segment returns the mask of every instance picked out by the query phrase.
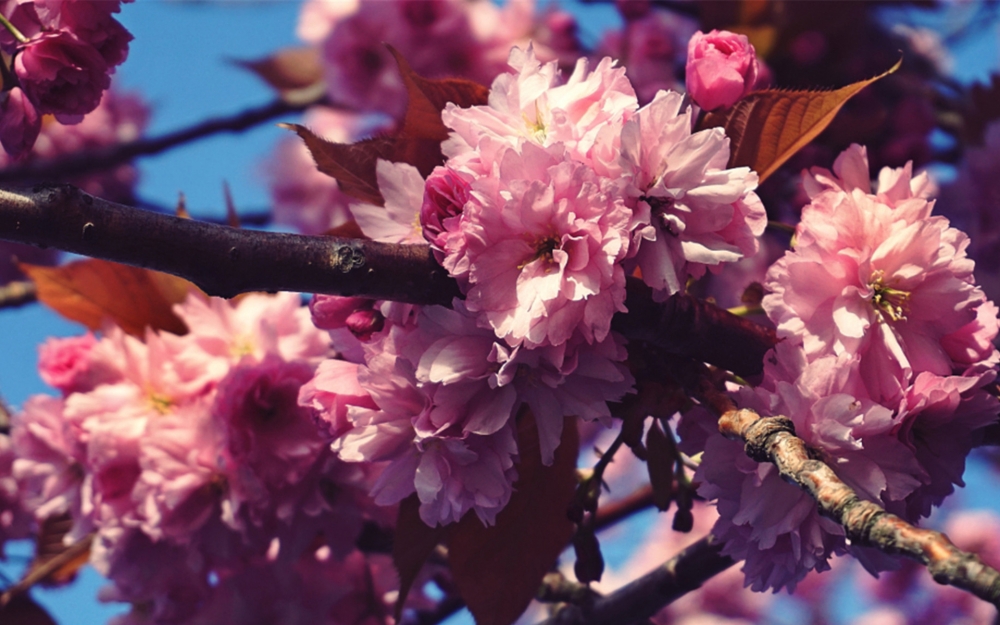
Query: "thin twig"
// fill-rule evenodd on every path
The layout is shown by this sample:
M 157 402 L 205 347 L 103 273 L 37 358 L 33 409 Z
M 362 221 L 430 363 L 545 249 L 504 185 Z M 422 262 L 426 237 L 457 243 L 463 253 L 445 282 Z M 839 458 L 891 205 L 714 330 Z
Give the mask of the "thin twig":
M 707 580 L 736 563 L 730 557 L 721 554 L 722 545 L 710 534 L 688 547 L 656 569 L 621 588 L 595 601 L 589 609 L 575 605 L 568 604 L 539 625 L 626 625 L 644 621 L 681 596 L 700 587 Z
M 235 115 L 213 118 L 155 138 L 146 138 L 44 160 L 38 160 L 0 170 L 0 181 L 5 183 L 31 181 L 45 181 L 109 169 L 142 156 L 154 155 L 183 144 L 224 132 L 240 132 L 281 116 L 303 111 L 310 106 L 323 103 L 325 98 L 320 97 L 312 101 L 291 103 L 278 99 L 266 105 L 249 109 Z
M 0 597 L 0 607 L 7 605 L 14 597 L 28 590 L 65 565 L 80 557 L 90 550 L 94 535 L 90 534 L 81 539 L 60 553 L 31 570 L 19 581 L 5 590 Z
M 874 502 L 861 500 L 855 492 L 841 480 L 829 466 L 811 456 L 804 442 L 795 436 L 793 422 L 785 417 L 762 417 L 751 409 L 730 409 L 720 417 L 719 429 L 726 437 L 745 441 L 747 455 L 758 462 L 771 462 L 779 469 L 781 476 L 809 493 L 817 502 L 821 513 L 842 525 L 852 545 L 874 547 L 888 554 L 904 556 L 925 563 L 935 581 L 967 590 L 1000 608 L 1000 573 L 982 562 L 976 555 L 964 552 L 955 547 L 945 535 L 935 531 L 917 528 L 897 516 L 887 512 Z
M 5 308 L 16 308 L 36 301 L 37 297 L 37 291 L 34 283 L 30 281 L 16 281 L 0 286 L 0 309 Z

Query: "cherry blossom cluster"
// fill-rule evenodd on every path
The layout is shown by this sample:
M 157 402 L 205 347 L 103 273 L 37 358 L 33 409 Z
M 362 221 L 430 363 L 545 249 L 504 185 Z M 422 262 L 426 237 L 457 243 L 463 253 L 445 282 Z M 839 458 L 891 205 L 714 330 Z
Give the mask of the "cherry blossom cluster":
M 754 253 L 765 222 L 763 206 L 753 191 L 757 176 L 747 168 L 727 169 L 728 141 L 720 128 L 693 133 L 691 113 L 680 94 L 664 91 L 641 109 L 624 70 L 606 58 L 591 70 L 583 58 L 564 81 L 556 62 L 541 63 L 530 48 L 511 52 L 510 71 L 493 81 L 488 105 L 461 109 L 449 103 L 441 117 L 452 134 L 442 147 L 448 161 L 425 180 L 412 165 L 379 161 L 377 175 L 385 207 L 357 203 L 350 208 L 361 230 L 374 240 L 398 243 L 430 242 L 437 257 L 466 293 L 452 308 L 429 307 L 418 310 L 318 295 L 311 306 L 318 327 L 347 333 L 361 344 L 342 346 L 342 360 L 325 361 L 301 395 L 328 422 L 334 448 L 343 461 L 390 461 L 373 492 L 377 503 L 394 503 L 416 491 L 423 519 L 430 525 L 457 521 L 470 509 L 489 524 L 510 497 L 518 455 L 514 421 L 524 406 L 530 409 L 537 423 L 542 463 L 551 464 L 567 416 L 608 421 L 609 405 L 633 390 L 622 337 L 611 331 L 611 317 L 624 309 L 626 275 L 637 269 L 662 299 L 683 289 L 687 279 Z
M 429 78 L 462 77 L 487 85 L 508 69 L 508 56 L 512 46 L 527 47 L 530 41 L 537 59 L 544 62 L 556 61 L 560 69 L 571 72 L 577 59 L 589 53 L 579 41 L 575 16 L 550 4 L 540 11 L 533 0 L 511 0 L 500 7 L 487 0 L 358 0 L 352 1 L 310 0 L 303 6 L 298 29 L 299 39 L 320 49 L 328 93 L 337 110 L 312 106 L 304 121 L 315 133 L 332 141 L 351 142 L 391 128 L 393 119 L 401 118 L 407 98 L 397 64 L 383 42 L 391 43 L 418 75 Z M 648 103 L 660 89 L 683 90 L 684 82 L 678 78 L 683 68 L 687 42 L 697 29 L 694 22 L 644 2 L 623 3 L 630 21 L 624 28 L 607 31 L 590 57 L 596 62 L 607 56 L 620 60 L 641 103 Z M 317 172 L 303 143 L 291 137 L 283 141 L 267 165 L 278 223 L 294 227 L 305 234 L 321 233 L 350 220 L 349 199 L 341 194 L 333 180 Z
M 148 331 L 142 341 L 110 326 L 99 339 L 92 335 L 47 341 L 40 352 L 40 374 L 62 397 L 32 396 L 14 419 L 11 438 L 17 457 L 3 456 L 19 486 L 24 508 L 39 522 L 67 516 L 73 521 L 67 543 L 94 534 L 90 563 L 113 582 L 102 598 L 133 603 L 133 613 L 121 622 L 215 623 L 220 615 L 264 604 L 279 622 L 317 622 L 341 610 L 357 616 L 357 622 L 387 613 L 383 595 L 393 583 L 388 562 L 369 562 L 354 546 L 364 519 L 382 514 L 367 503 L 366 493 L 378 473 L 373 466 L 339 462 L 307 409 L 298 405 L 298 394 L 329 350 L 325 333 L 315 328 L 296 294 L 278 296 L 248 295 L 233 303 L 192 295 L 174 310 L 190 329 L 184 336 Z M 4 531 L 13 531 L 16 517 L 0 511 Z M 264 593 L 260 589 L 278 578 L 282 582 Z M 276 593 L 283 601 L 266 603 Z
M 865 150 L 855 144 L 839 156 L 832 171 L 813 168 L 803 181 L 812 201 L 803 209 L 794 247 L 768 269 L 763 306 L 783 340 L 767 358 L 762 382 L 755 388 L 738 389 L 739 404 L 766 414 L 792 418 L 797 434 L 860 495 L 913 522 L 925 516 L 962 482 L 965 459 L 985 426 L 995 421 L 999 404 L 987 388 L 995 379 L 1000 356 L 993 344 L 998 332 L 997 308 L 974 283 L 972 262 L 965 254 L 970 239 L 943 217 L 932 215 L 931 185 L 926 175 L 913 176 L 909 167 L 881 170 L 876 188 L 871 185 Z M 745 561 L 744 570 L 753 589 L 792 587 L 812 569 L 824 570 L 831 555 L 849 551 L 874 572 L 897 564 L 873 550 L 848 546 L 840 526 L 820 516 L 810 496 L 783 481 L 772 465 L 760 465 L 747 457 L 742 446 L 716 433 L 708 437 L 697 478 L 703 482 L 699 493 L 717 501 L 720 518 L 713 531 L 727 542 L 726 553 Z M 691 412 L 685 419 L 705 419 L 701 412 Z
M 126 58 L 132 36 L 112 15 L 120 10 L 120 0 L 95 2 L 84 0 L 43 0 L 31 1 L 7 0 L 0 7 L 3 26 L 0 30 L 0 48 L 13 59 L 11 65 L 3 70 L 4 86 L 0 101 L 0 142 L 9 154 L 18 156 L 30 150 L 38 135 L 44 115 L 54 115 L 61 123 L 77 123 L 100 103 L 103 92 L 110 86 L 110 76 Z

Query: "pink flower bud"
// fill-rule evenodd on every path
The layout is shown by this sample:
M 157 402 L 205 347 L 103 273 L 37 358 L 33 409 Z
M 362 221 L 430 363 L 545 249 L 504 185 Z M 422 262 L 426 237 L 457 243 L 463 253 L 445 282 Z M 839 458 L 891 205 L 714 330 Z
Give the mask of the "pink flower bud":
M 427 179 L 423 203 L 420 210 L 420 219 L 423 235 L 428 242 L 440 249 L 444 249 L 444 234 L 458 230 L 458 221 L 469 198 L 470 184 L 452 170 L 438 166 Z
M 20 87 L 16 87 L 0 96 L 0 142 L 7 153 L 16 158 L 31 150 L 39 134 L 41 126 L 41 118 L 34 106 Z
M 706 110 L 729 107 L 752 89 L 757 79 L 758 65 L 754 49 L 746 36 L 724 31 L 713 30 L 707 34 L 696 32 L 689 41 L 686 69 L 686 83 L 689 94 L 700 107 Z

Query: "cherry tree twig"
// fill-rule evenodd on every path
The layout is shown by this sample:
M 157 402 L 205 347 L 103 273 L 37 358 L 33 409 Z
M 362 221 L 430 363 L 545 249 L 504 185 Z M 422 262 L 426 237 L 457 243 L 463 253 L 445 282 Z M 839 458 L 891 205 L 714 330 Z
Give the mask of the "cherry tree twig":
M 138 157 L 158 154 L 183 144 L 224 132 L 240 132 L 281 116 L 303 111 L 310 106 L 323 103 L 325 99 L 321 97 L 311 101 L 291 103 L 279 98 L 269 104 L 249 109 L 235 115 L 212 118 L 182 129 L 153 138 L 146 138 L 78 152 L 50 159 L 33 161 L 20 165 L 11 166 L 0 170 L 0 183 L 22 183 L 27 180 L 40 181 L 56 179 L 109 169 L 128 162 Z
M 15 308 L 36 301 L 37 292 L 34 283 L 30 281 L 15 281 L 4 285 L 0 286 L 0 309 L 5 308 Z
M 899 517 L 887 512 L 876 503 L 860 499 L 855 492 L 840 479 L 828 465 L 812 457 L 803 440 L 795 436 L 793 422 L 784 416 L 764 417 L 752 410 L 733 407 L 722 414 L 719 423 L 720 432 L 725 436 L 745 442 L 747 455 L 758 462 L 771 462 L 778 468 L 782 477 L 806 491 L 818 502 L 820 512 L 843 526 L 847 537 L 853 545 L 874 547 L 888 554 L 905 556 L 925 564 L 935 581 L 966 590 L 1000 608 L 1000 573 L 982 562 L 976 555 L 964 552 L 955 547 L 944 534 L 931 530 L 916 528 Z
M 40 185 L 28 190 L 0 189 L 0 239 L 65 250 L 84 255 L 162 271 L 189 279 L 209 294 L 230 297 L 249 291 L 292 291 L 359 296 L 421 304 L 449 304 L 461 294 L 455 281 L 437 264 L 428 246 L 387 244 L 364 240 L 243 230 L 136 209 L 95 198 L 69 185 Z M 772 331 L 687 295 L 675 295 L 662 304 L 653 302 L 650 289 L 639 280 L 630 279 L 627 288 L 627 314 L 615 316 L 612 327 L 631 340 L 648 342 L 672 353 L 711 363 L 743 376 L 761 373 L 764 353 L 777 341 Z
M 710 534 L 686 548 L 659 567 L 613 592 L 594 600 L 591 606 L 564 605 L 551 617 L 539 625 L 626 625 L 644 621 L 681 596 L 700 587 L 704 582 L 733 565 L 735 561 L 721 553 L 722 545 Z
M 429 247 L 396 245 L 363 240 L 298 235 L 244 230 L 140 210 L 101 200 L 68 185 L 42 185 L 26 191 L 0 190 L 0 238 L 34 245 L 49 246 L 84 255 L 164 271 L 189 279 L 210 294 L 231 297 L 243 292 L 280 290 L 357 295 L 415 303 L 449 304 L 459 292 L 456 284 L 434 260 Z

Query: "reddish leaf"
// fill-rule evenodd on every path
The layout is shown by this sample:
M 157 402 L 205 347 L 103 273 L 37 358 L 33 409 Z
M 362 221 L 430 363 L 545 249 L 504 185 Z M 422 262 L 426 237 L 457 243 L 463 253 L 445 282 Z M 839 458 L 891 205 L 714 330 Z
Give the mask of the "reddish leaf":
M 444 540 L 450 528 L 446 526 L 430 527 L 423 522 L 419 515 L 419 499 L 415 493 L 401 502 L 393 542 L 393 561 L 400 580 L 399 594 L 394 609 L 395 620 L 399 622 L 402 609 L 412 586 L 424 564 L 437 545 Z
M 439 145 L 449 134 L 441 119 L 441 112 L 449 101 L 464 107 L 487 103 L 489 89 L 469 80 L 455 79 L 428 80 L 417 75 L 397 51 L 390 46 L 390 50 L 397 60 L 408 95 L 408 103 L 401 131 L 393 136 L 373 138 L 352 144 L 343 144 L 326 141 L 300 125 L 283 123 L 278 125 L 294 131 L 304 140 L 320 171 L 338 180 L 341 190 L 353 197 L 372 204 L 383 205 L 384 201 L 378 188 L 376 173 L 377 159 L 413 164 L 425 178 L 435 167 L 445 162 Z
M 447 139 L 449 131 L 441 121 L 441 112 L 449 101 L 463 108 L 478 105 L 484 105 L 488 102 L 489 88 L 469 80 L 452 78 L 432 80 L 421 77 L 415 73 L 400 53 L 393 46 L 388 46 L 398 65 L 408 96 L 408 101 L 400 137 L 432 139 L 439 141 Z
M 56 621 L 39 605 L 28 594 L 19 594 L 10 598 L 8 602 L 0 605 L 0 623 L 7 625 L 56 625 Z
M 494 526 L 485 528 L 475 514 L 467 514 L 452 531 L 449 541 L 449 560 L 456 586 L 479 625 L 510 625 L 521 615 L 537 592 L 543 577 L 550 570 L 573 534 L 573 524 L 566 515 L 577 485 L 576 464 L 579 442 L 574 420 L 566 419 L 561 443 L 556 452 L 553 465 L 548 467 L 541 464 L 536 425 L 533 417 L 528 412 L 520 420 L 518 426 L 518 442 L 521 461 L 517 466 L 519 476 L 509 503 L 498 515 Z
M 846 102 L 868 85 L 897 70 L 902 65 L 900 61 L 884 73 L 833 91 L 790 91 L 768 90 L 751 93 L 726 111 L 706 114 L 699 128 L 723 127 L 731 142 L 730 167 L 748 166 L 757 172 L 762 182 L 795 153 L 810 142 L 826 128 Z
M 322 234 L 326 236 L 345 238 L 366 239 L 370 238 L 365 235 L 356 221 L 352 219 L 339 226 L 326 230 Z
M 304 140 L 320 171 L 338 180 L 341 190 L 353 197 L 372 204 L 383 205 L 384 201 L 378 188 L 376 173 L 376 164 L 378 159 L 394 162 L 404 162 L 413 165 L 425 176 L 436 166 L 445 162 L 440 150 L 440 142 L 432 139 L 379 137 L 352 144 L 335 143 L 322 139 L 303 126 L 295 124 L 280 124 L 280 126 L 294 131 Z
M 171 306 L 182 301 L 195 286 L 181 278 L 149 270 L 96 259 L 88 259 L 57 267 L 47 267 L 21 264 L 21 268 L 36 285 L 39 300 L 66 318 L 82 323 L 92 330 L 98 329 L 107 320 L 111 320 L 129 334 L 142 337 L 146 327 L 178 334 L 187 333 L 185 323 L 172 312 Z
M 304 101 L 322 94 L 324 88 L 324 73 L 320 52 L 314 47 L 296 47 L 282 49 L 265 58 L 249 61 L 238 60 L 234 63 L 254 73 L 276 91 L 287 101 Z

